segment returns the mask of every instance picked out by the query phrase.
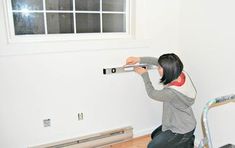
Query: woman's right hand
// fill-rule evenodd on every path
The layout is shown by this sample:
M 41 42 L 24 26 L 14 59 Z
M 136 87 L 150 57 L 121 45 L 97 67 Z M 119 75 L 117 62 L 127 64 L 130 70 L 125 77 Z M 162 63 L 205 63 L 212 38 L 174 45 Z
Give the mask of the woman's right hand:
M 140 62 L 140 58 L 138 57 L 128 57 L 126 60 L 126 65 L 133 65 Z

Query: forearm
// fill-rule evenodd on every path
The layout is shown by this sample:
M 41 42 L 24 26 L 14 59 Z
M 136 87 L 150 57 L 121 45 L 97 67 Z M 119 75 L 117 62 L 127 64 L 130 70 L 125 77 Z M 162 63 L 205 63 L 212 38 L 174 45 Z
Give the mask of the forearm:
M 158 66 L 158 58 L 154 57 L 140 57 L 140 62 L 138 63 L 143 64 L 155 65 Z
M 156 89 L 154 88 L 151 81 L 150 80 L 148 72 L 147 72 L 145 73 L 144 73 L 141 75 L 143 79 L 145 86 L 146 91 L 149 96 L 151 96 L 151 92 Z
M 171 91 L 170 93 L 167 89 L 157 90 L 153 87 L 152 83 L 149 77 L 149 75 L 146 71 L 146 73 L 144 73 L 141 75 L 143 79 L 145 86 L 146 91 L 149 97 L 155 100 L 160 101 L 170 101 L 171 98 L 172 100 L 172 96 Z

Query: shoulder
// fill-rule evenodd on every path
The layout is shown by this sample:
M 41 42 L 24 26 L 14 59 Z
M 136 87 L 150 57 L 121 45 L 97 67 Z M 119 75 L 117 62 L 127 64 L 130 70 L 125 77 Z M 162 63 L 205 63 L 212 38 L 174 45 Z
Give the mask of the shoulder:
M 196 89 L 190 77 L 187 73 L 188 72 L 183 71 L 185 75 L 185 83 L 181 86 L 169 86 L 169 88 L 177 91 L 190 98 L 195 98 L 197 93 L 196 90 Z

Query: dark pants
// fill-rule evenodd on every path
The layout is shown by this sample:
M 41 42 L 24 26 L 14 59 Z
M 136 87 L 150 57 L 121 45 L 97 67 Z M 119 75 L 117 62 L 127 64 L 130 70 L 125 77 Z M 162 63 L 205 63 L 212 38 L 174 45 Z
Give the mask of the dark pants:
M 163 132 L 162 130 L 162 126 L 160 126 L 152 132 L 151 137 L 152 139 L 148 145 L 148 148 L 194 148 L 194 142 L 195 136 L 193 135 L 194 131 L 194 130 L 185 134 L 180 134 L 174 133 L 169 130 Z

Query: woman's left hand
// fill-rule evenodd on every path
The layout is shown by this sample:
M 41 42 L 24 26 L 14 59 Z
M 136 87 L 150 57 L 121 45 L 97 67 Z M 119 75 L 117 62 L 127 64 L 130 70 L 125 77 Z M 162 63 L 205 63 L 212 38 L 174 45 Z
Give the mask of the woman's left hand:
M 144 73 L 148 72 L 147 71 L 145 68 L 139 67 L 137 67 L 133 70 L 135 70 L 135 72 L 141 75 Z

